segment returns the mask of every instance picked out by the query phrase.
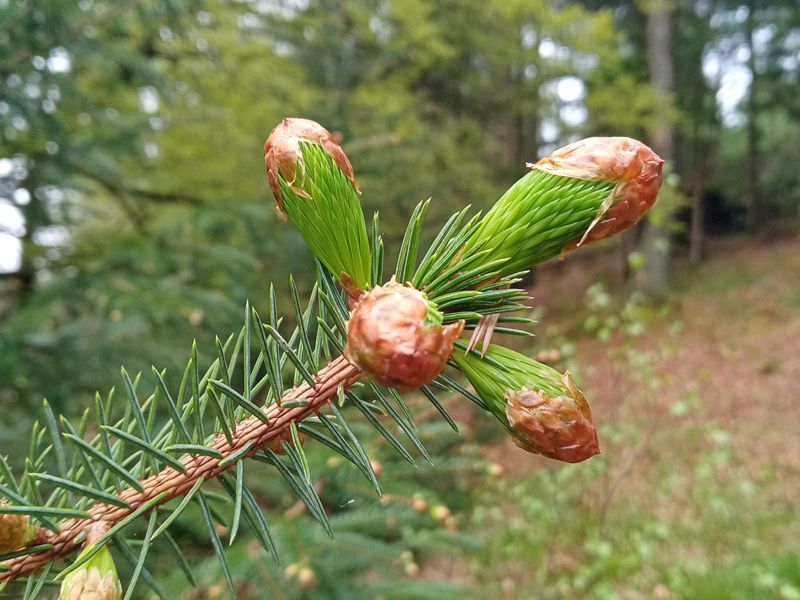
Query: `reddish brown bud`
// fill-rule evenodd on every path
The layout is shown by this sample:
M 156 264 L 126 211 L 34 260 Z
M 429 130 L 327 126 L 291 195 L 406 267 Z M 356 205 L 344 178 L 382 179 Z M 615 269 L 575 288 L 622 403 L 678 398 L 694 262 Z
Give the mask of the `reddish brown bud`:
M 292 434 L 290 429 L 285 429 L 280 435 L 275 437 L 268 443 L 267 447 L 277 454 L 282 455 L 286 453 L 286 452 L 283 446 L 283 441 L 287 442 L 290 446 L 294 446 Z M 298 438 L 301 445 L 304 443 L 305 437 L 304 433 L 298 430 Z
M 282 175 L 292 190 L 300 197 L 311 198 L 303 188 L 303 181 L 305 177 L 305 166 L 300 145 L 301 142 L 316 144 L 322 147 L 351 182 L 357 191 L 359 190 L 351 163 L 331 133 L 317 122 L 301 118 L 286 118 L 274 128 L 265 143 L 264 152 L 267 175 L 279 211 L 283 213 L 283 202 L 278 175 Z
M 582 392 L 573 384 L 570 374 L 566 373 L 563 379 L 569 394 L 560 396 L 549 396 L 543 393 L 529 389 L 507 392 L 505 412 L 511 428 L 515 435 L 514 440 L 517 445 L 527 451 L 565 462 L 575 463 L 580 462 L 600 453 L 597 433 L 592 421 L 591 410 Z
M 0 554 L 4 554 L 10 552 L 21 549 L 29 543 L 34 535 L 27 515 L 13 514 L 0 514 Z M 6 505 L 6 501 L 0 501 L 0 506 Z
M 662 159 L 643 143 L 627 137 L 591 137 L 563 147 L 534 164 L 529 164 L 531 168 L 561 176 L 594 181 L 614 181 L 618 183 L 600 207 L 595 218 L 580 240 L 569 244 L 564 250 L 568 251 L 618 233 L 636 223 L 653 206 L 662 181 Z
M 419 513 L 424 512 L 428 509 L 428 503 L 423 497 L 415 496 L 412 500 L 411 507 L 412 505 L 413 510 Z
M 419 290 L 392 282 L 387 285 L 375 288 L 360 298 L 348 321 L 348 331 L 345 353 L 346 358 L 379 383 L 388 387 L 414 388 L 430 383 L 441 373 L 453 350 L 453 346 L 464 327 L 463 321 L 446 325 L 441 325 L 441 315 Z

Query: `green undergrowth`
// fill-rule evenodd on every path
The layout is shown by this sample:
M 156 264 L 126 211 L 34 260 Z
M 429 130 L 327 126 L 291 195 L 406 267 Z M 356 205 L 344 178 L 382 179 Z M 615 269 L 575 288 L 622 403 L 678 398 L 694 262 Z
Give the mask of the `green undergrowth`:
M 663 438 L 652 447 L 647 440 L 657 437 L 650 422 L 631 422 L 600 429 L 606 454 L 583 465 L 550 466 L 522 475 L 498 478 L 480 490 L 470 528 L 485 532 L 485 547 L 470 559 L 476 582 L 492 598 L 592 599 L 659 598 L 713 599 L 800 598 L 800 557 L 797 553 L 798 528 L 793 503 L 775 492 L 776 478 L 767 471 L 752 479 L 745 458 L 731 454 L 724 429 L 713 423 L 686 430 L 665 446 Z
M 563 465 L 524 456 L 505 446 L 493 455 L 507 472 L 477 488 L 469 527 L 484 542 L 481 551 L 468 556 L 474 589 L 485 590 L 485 598 L 705 600 L 800 599 L 800 512 L 797 507 L 800 478 L 793 455 L 792 425 L 780 427 L 784 379 L 800 367 L 791 348 L 775 347 L 770 340 L 792 341 L 780 332 L 800 322 L 797 282 L 787 281 L 786 272 L 796 265 L 797 242 L 763 248 L 746 243 L 728 248 L 678 280 L 668 310 L 657 310 L 611 286 L 591 285 L 573 316 L 538 331 L 534 352 L 549 350 L 558 369 L 575 369 L 592 404 L 604 454 L 579 465 Z M 773 357 L 750 354 L 762 345 L 775 356 L 776 369 L 751 368 Z M 736 393 L 767 410 L 754 412 L 730 397 Z

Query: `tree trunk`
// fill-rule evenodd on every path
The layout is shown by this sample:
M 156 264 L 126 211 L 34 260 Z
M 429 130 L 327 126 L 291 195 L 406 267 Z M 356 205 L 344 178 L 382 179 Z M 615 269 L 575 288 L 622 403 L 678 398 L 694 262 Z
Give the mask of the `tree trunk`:
M 706 185 L 713 162 L 711 149 L 715 145 L 710 141 L 714 138 L 709 136 L 704 143 L 700 142 L 701 137 L 697 131 L 697 126 L 694 137 L 695 141 L 694 147 L 700 150 L 703 154 L 694 153 L 696 162 L 692 179 L 691 198 L 692 206 L 689 242 L 689 258 L 692 263 L 698 263 L 703 259 L 705 248 L 704 232 L 705 228 L 705 206 L 704 197 Z
M 752 232 L 757 228 L 759 203 L 758 192 L 758 141 L 756 96 L 757 92 L 757 73 L 755 56 L 754 37 L 755 21 L 754 23 L 755 0 L 748 0 L 748 14 L 745 24 L 747 40 L 749 49 L 748 66 L 751 76 L 746 112 L 747 116 L 746 183 L 745 191 L 746 221 L 748 231 Z
M 620 271 L 623 281 L 629 282 L 634 274 L 631 265 L 630 256 L 636 248 L 636 241 L 638 228 L 634 227 L 618 234 L 618 246 L 620 266 Z
M 698 173 L 696 179 L 692 192 L 692 205 L 691 222 L 689 244 L 689 258 L 692 263 L 697 263 L 702 260 L 704 253 L 704 212 L 705 208 L 703 199 L 705 178 Z
M 674 146 L 674 132 L 671 120 L 671 97 L 674 86 L 674 78 L 672 53 L 672 26 L 674 11 L 668 2 L 653 3 L 647 15 L 647 55 L 651 83 L 658 93 L 657 118 L 658 125 L 654 133 L 652 143 L 654 150 L 667 161 L 673 161 L 675 157 Z M 667 294 L 670 253 L 670 226 L 672 218 L 672 209 L 661 206 L 662 217 L 658 222 L 650 221 L 645 231 L 643 239 L 643 250 L 645 262 L 640 285 L 643 291 L 652 298 L 657 300 L 662 298 Z

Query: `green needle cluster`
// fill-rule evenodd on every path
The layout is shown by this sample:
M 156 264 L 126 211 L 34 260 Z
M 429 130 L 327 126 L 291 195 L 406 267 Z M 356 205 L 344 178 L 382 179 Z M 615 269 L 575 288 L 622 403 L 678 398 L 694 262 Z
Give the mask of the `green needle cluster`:
M 507 275 L 520 271 L 559 255 L 569 243 L 579 240 L 591 224 L 602 204 L 617 184 L 613 181 L 593 181 L 556 175 L 539 170 L 532 170 L 510 187 L 482 219 L 476 232 L 466 243 L 462 260 L 467 260 L 476 253 L 490 248 L 492 260 L 507 259 L 500 273 Z
M 301 197 L 280 174 L 280 183 L 285 213 L 301 234 L 315 256 L 337 277 L 346 274 L 360 291 L 367 289 L 370 278 L 370 256 L 366 227 L 357 192 L 353 184 L 319 144 L 300 142 L 304 165 L 302 171 L 298 172 L 294 185 L 301 188 L 310 198 Z
M 487 409 L 493 414 L 510 430 L 510 426 L 506 413 L 507 393 L 524 389 L 531 389 L 548 396 L 561 396 L 569 394 L 563 375 L 551 367 L 529 358 L 522 354 L 496 344 L 491 344 L 483 357 L 476 351 L 465 352 L 466 346 L 463 342 L 458 342 L 452 358 L 458 369 L 462 371 Z

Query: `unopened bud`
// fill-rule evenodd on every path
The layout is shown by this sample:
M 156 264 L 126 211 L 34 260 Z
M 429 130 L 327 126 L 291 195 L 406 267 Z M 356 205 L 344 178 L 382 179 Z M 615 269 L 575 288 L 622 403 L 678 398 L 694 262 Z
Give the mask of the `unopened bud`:
M 104 547 L 79 568 L 66 576 L 61 587 L 59 600 L 122 600 L 122 589 L 111 554 L 107 547 Z M 79 557 L 85 553 L 91 551 L 92 546 L 88 546 Z
M 562 375 L 552 368 L 501 346 L 491 345 L 484 358 L 474 353 L 455 352 L 453 359 L 466 376 L 485 405 L 510 431 L 516 444 L 527 451 L 565 462 L 579 462 L 600 453 L 596 429 L 593 424 L 590 408 L 582 392 L 575 386 L 569 373 Z
M 10 552 L 20 549 L 26 546 L 32 541 L 34 534 L 34 529 L 31 527 L 28 515 L 14 514 L 0 514 L 0 554 L 4 554 Z M 0 509 L 8 504 L 0 500 Z
M 416 497 L 412 499 L 412 506 L 413 510 L 419 513 L 425 512 L 428 508 L 428 502 L 424 499 L 420 497 Z
M 453 346 L 464 326 L 464 321 L 442 325 L 442 315 L 421 291 L 392 282 L 383 286 L 376 287 L 360 298 L 348 321 L 345 354 L 347 359 L 380 384 L 389 387 L 414 388 L 430 383 L 441 373 L 453 350 Z
M 300 585 L 301 589 L 309 589 L 315 586 L 317 581 L 315 573 L 310 567 L 306 566 L 301 568 L 297 575 L 298 584 Z
M 299 563 L 293 563 L 286 566 L 283 574 L 286 579 L 291 579 L 297 576 L 300 570 L 301 566 Z
M 434 520 L 439 522 L 443 522 L 451 516 L 451 512 L 447 506 L 439 504 L 432 507 L 430 512 L 431 516 Z
M 301 234 L 314 255 L 336 276 L 351 298 L 356 298 L 368 286 L 370 278 L 370 256 L 365 222 L 358 195 L 359 191 L 352 165 L 332 134 L 318 123 L 307 119 L 286 118 L 272 131 L 265 143 L 264 154 L 267 177 L 280 214 L 288 217 Z

